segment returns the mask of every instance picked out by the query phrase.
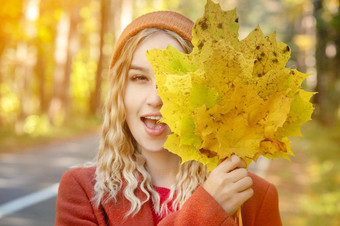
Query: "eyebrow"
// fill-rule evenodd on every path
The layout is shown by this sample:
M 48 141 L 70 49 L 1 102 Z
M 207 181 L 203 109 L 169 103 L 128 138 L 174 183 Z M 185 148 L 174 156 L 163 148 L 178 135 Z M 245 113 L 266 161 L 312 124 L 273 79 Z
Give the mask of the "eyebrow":
M 147 71 L 147 69 L 140 66 L 135 65 L 131 65 L 129 69 L 130 70 L 136 70 L 143 71 Z

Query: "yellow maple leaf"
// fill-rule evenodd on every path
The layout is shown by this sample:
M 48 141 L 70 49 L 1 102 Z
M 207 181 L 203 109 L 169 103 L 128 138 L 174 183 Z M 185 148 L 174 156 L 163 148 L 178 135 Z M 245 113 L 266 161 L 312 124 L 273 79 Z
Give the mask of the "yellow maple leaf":
M 258 26 L 243 40 L 238 40 L 238 18 L 235 10 L 223 11 L 218 4 L 208 0 L 203 17 L 197 20 L 193 28 L 193 51 L 189 54 L 185 54 L 170 46 L 164 50 L 155 49 L 147 52 L 147 56 L 155 71 L 156 82 L 163 105 L 161 112 L 163 116 L 162 122 L 167 123 L 172 131 L 163 147 L 182 157 L 182 163 L 192 160 L 199 161 L 207 165 L 210 171 L 217 166 L 220 160 L 235 154 L 245 160 L 248 164 L 262 155 L 269 158 L 283 157 L 287 158 L 292 154 L 288 137 L 301 135 L 300 128 L 302 124 L 311 119 L 313 107 L 309 100 L 314 93 L 307 92 L 301 89 L 301 83 L 308 75 L 285 67 L 290 55 L 290 49 L 285 43 L 277 43 L 275 33 L 265 36 Z

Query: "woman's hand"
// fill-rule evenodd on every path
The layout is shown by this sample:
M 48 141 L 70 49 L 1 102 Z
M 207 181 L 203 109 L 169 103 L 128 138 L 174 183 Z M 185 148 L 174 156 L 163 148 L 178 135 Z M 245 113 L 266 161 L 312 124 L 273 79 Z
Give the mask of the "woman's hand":
M 246 168 L 246 163 L 237 156 L 233 155 L 231 159 L 226 159 L 221 163 L 213 170 L 212 170 L 204 184 L 203 187 L 225 210 L 231 217 L 238 209 L 239 207 L 253 195 L 253 191 L 251 187 L 253 182 L 251 178 L 248 176 L 248 172 Z

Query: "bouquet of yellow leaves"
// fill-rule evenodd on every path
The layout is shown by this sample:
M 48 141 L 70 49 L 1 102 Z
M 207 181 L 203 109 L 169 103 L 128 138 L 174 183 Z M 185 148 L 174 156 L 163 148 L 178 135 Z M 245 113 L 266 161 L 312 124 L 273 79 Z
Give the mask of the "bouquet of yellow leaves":
M 308 92 L 301 89 L 301 83 L 308 75 L 285 66 L 290 56 L 290 49 L 285 43 L 277 43 L 275 32 L 265 37 L 259 27 L 255 28 L 244 40 L 238 40 L 238 17 L 235 10 L 223 11 L 219 5 L 208 0 L 203 17 L 197 20 L 193 28 L 193 51 L 189 54 L 183 54 L 175 48 L 170 46 L 164 50 L 155 49 L 148 51 L 147 56 L 154 69 L 159 95 L 163 102 L 161 112 L 163 117 L 161 121 L 169 125 L 172 132 L 164 145 L 166 149 L 180 156 L 183 163 L 190 160 L 200 161 L 211 170 L 217 166 L 220 161 L 235 154 L 246 161 L 248 165 L 262 155 L 269 158 L 283 157 L 287 158 L 292 154 L 288 137 L 301 135 L 300 128 L 302 124 L 311 119 L 313 107 L 309 100 L 314 93 Z

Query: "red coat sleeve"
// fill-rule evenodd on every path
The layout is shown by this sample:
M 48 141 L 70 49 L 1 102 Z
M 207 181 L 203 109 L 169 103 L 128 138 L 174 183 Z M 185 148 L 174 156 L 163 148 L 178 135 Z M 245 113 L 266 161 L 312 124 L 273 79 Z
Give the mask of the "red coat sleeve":
M 203 187 L 199 187 L 185 203 L 181 209 L 169 215 L 162 220 L 158 225 L 163 225 L 161 226 L 170 225 L 182 226 L 189 225 L 196 225 L 213 226 L 217 225 L 232 226 L 237 226 L 232 217 L 230 217 L 227 213 L 207 191 Z
M 247 201 L 242 205 L 242 213 L 243 225 L 247 225 L 276 226 L 282 226 L 279 210 L 279 204 L 278 193 L 274 185 L 255 175 L 249 172 L 249 176 L 253 179 L 253 185 L 252 187 L 254 191 L 254 195 Z
M 66 172 L 63 176 L 60 183 L 59 188 L 57 199 L 56 210 L 56 218 L 55 225 L 58 226 L 80 225 L 85 226 L 90 226 L 97 225 L 97 221 L 92 207 L 91 202 L 85 190 L 81 185 L 77 178 L 73 175 L 74 171 L 72 170 Z
M 269 185 L 266 192 L 262 202 L 259 208 L 259 210 L 257 215 L 255 219 L 255 224 L 253 225 L 272 226 L 281 226 L 282 224 L 280 215 L 279 210 L 278 194 L 277 190 L 275 186 L 271 184 L 269 184 Z

